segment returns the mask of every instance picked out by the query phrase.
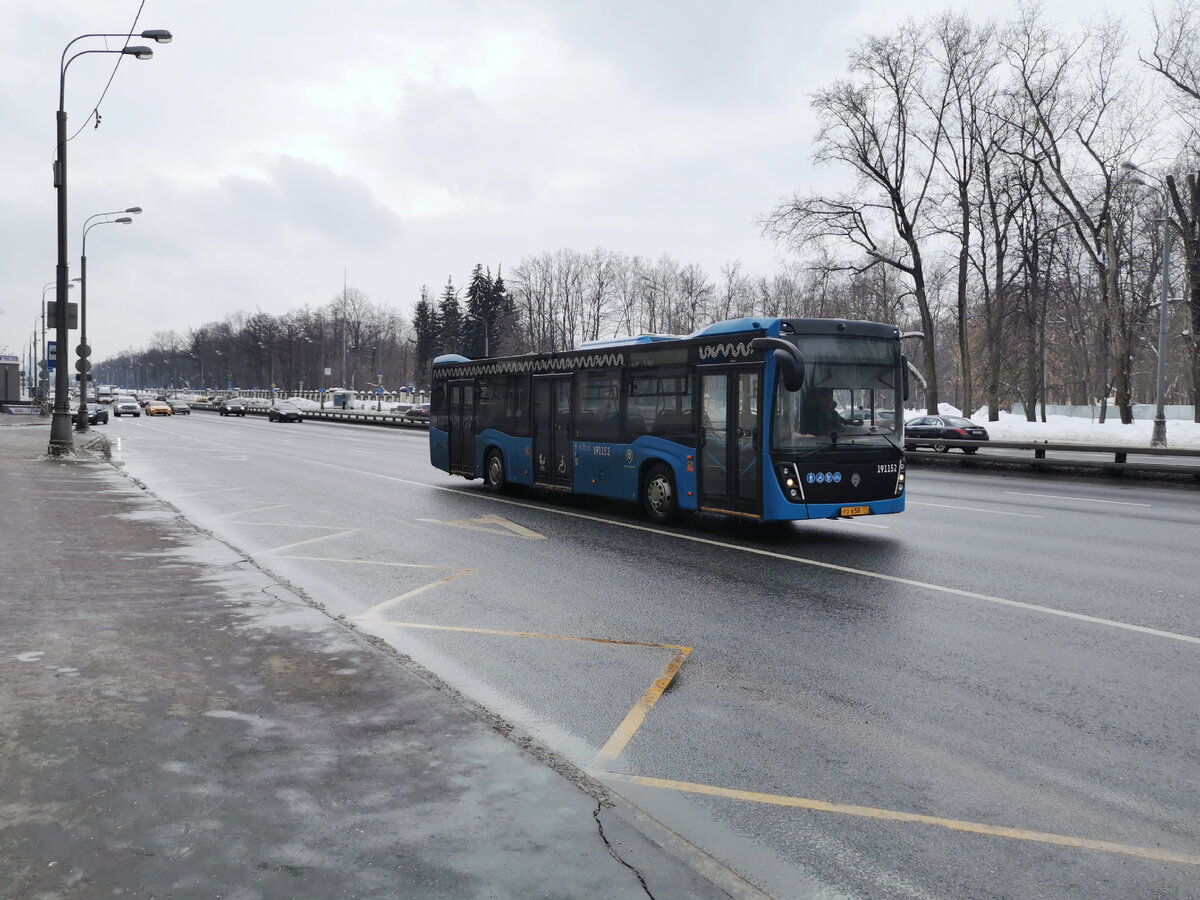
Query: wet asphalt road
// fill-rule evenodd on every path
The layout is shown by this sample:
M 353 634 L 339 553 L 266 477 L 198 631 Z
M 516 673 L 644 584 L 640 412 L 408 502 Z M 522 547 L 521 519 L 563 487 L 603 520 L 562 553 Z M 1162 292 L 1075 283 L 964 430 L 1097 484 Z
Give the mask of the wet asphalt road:
M 776 897 L 1193 897 L 1200 882 L 1200 620 L 1194 546 L 1200 520 L 1196 489 L 914 469 L 905 515 L 850 522 L 821 522 L 762 529 L 699 519 L 667 532 L 650 528 L 632 509 L 517 494 L 496 498 L 428 466 L 426 433 L 195 414 L 189 417 L 114 421 L 107 429 L 127 472 L 195 521 L 512 720 Z M 679 668 L 661 699 L 651 688 Z

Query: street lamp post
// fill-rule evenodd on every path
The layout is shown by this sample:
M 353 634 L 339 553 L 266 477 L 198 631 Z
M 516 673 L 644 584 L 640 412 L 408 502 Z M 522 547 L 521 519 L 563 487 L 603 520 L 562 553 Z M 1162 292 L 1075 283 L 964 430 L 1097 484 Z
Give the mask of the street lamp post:
M 85 220 L 81 238 L 80 281 L 81 290 L 79 315 L 80 331 L 80 341 L 77 351 L 79 359 L 76 367 L 79 373 L 80 383 L 80 395 L 76 431 L 83 432 L 88 430 L 88 412 L 87 407 L 88 379 L 90 371 L 90 347 L 87 342 L 86 320 L 87 310 L 87 300 L 86 239 L 89 230 L 97 225 L 108 224 L 131 224 L 133 220 L 131 215 L 119 215 L 123 212 L 129 214 L 140 214 L 143 210 L 139 207 L 131 207 L 122 211 L 108 212 L 94 215 Z M 106 217 L 118 214 L 119 217 L 111 220 Z
M 1170 218 L 1167 191 L 1159 188 L 1163 210 L 1161 222 L 1163 228 L 1162 249 L 1162 272 L 1156 376 L 1156 407 L 1150 443 L 1152 447 L 1167 447 L 1165 409 L 1169 290 L 1171 239 L 1171 229 L 1180 227 Z M 1154 178 L 1131 162 L 1126 161 L 1121 164 L 1123 168 Z M 1153 188 L 1151 184 L 1136 176 L 1130 179 L 1135 183 Z M 1167 188 L 1173 188 L 1173 175 L 1166 175 Z
M 48 282 L 43 288 L 43 293 L 41 305 L 41 339 L 39 352 L 42 364 L 45 368 L 45 375 L 40 367 L 37 373 L 38 381 L 38 393 L 43 399 L 47 390 L 49 377 L 48 348 L 46 341 L 46 295 L 50 288 L 56 287 L 57 282 Z M 67 290 L 73 289 L 76 285 L 72 282 L 67 284 Z M 56 344 L 56 378 L 57 376 L 57 342 Z M 55 321 L 57 321 L 58 313 L 56 302 Z
M 57 194 L 56 332 L 58 344 L 64 347 L 68 338 L 67 299 L 68 274 L 67 255 L 67 163 L 66 148 L 67 140 L 65 102 L 65 78 L 69 64 L 80 56 L 96 53 L 113 53 L 132 56 L 143 60 L 153 57 L 153 51 L 147 46 L 125 46 L 118 50 L 97 49 L 80 51 L 68 58 L 67 54 L 74 43 L 85 38 L 130 38 L 130 33 L 86 34 L 75 38 L 67 44 L 60 59 L 59 102 L 56 118 L 56 154 L 54 166 L 54 184 Z M 65 366 L 56 366 L 56 392 L 48 451 L 51 456 L 59 456 L 73 452 L 73 442 L 69 401 L 69 378 Z M 139 36 L 160 43 L 169 43 L 172 39 L 171 32 L 160 29 L 142 31 Z
M 489 345 L 489 328 L 486 320 L 477 316 L 469 314 L 463 315 L 467 320 L 475 322 L 482 327 L 484 342 L 484 358 L 490 358 Z

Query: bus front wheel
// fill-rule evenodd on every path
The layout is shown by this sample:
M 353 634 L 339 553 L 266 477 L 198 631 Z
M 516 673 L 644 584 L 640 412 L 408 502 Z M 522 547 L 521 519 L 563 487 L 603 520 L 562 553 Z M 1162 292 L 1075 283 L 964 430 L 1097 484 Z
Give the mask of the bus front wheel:
M 487 453 L 484 465 L 484 480 L 486 488 L 490 491 L 498 493 L 504 490 L 506 483 L 504 460 L 500 451 L 493 449 Z
M 670 467 L 662 463 L 656 463 L 647 473 L 643 485 L 642 495 L 643 507 L 649 519 L 656 524 L 664 525 L 672 523 L 678 517 L 679 507 L 674 476 Z

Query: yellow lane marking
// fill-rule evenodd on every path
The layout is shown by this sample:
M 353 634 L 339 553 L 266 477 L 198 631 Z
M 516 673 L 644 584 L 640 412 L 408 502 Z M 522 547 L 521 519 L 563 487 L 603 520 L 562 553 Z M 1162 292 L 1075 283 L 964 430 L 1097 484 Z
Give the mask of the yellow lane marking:
M 382 621 L 378 624 L 385 624 L 401 627 L 417 629 L 471 633 L 490 635 L 533 638 L 551 640 L 583 642 L 612 645 L 679 650 L 690 652 L 692 648 L 669 644 L 574 636 L 545 634 L 532 632 L 492 629 L 464 626 L 455 626 L 395 621 Z
M 346 536 L 355 533 L 360 530 L 355 528 L 338 531 L 333 533 L 297 542 L 287 544 L 259 552 L 266 553 L 276 553 L 282 550 L 289 549 L 310 544 L 316 542 Z M 312 526 L 315 527 L 323 527 L 321 526 Z
M 494 534 L 507 532 L 520 538 L 535 540 L 545 540 L 543 535 L 495 514 L 489 514 L 478 518 L 458 520 L 417 519 L 421 521 L 454 526 L 466 529 L 482 531 Z
M 673 658 L 660 675 L 634 706 L 620 725 L 593 760 L 592 765 L 611 764 L 626 747 L 643 723 L 647 714 L 668 687 L 691 652 L 691 648 L 679 648 Z
M 375 605 L 352 618 L 363 619 L 391 606 L 399 603 L 414 596 L 475 571 L 469 567 L 395 597 Z
M 600 763 L 610 764 L 615 761 L 642 725 L 648 713 L 669 686 L 692 651 L 692 648 L 679 645 L 561 635 L 460 626 L 452 626 L 405 622 L 375 620 L 376 622 L 406 628 L 580 642 L 674 650 L 675 654 L 661 674 L 645 692 L 593 760 L 593 765 Z M 378 609 L 403 599 L 397 598 L 378 606 L 355 618 L 361 619 Z M 440 582 L 426 587 L 433 587 Z
M 1079 837 L 951 819 L 921 814 L 734 789 L 688 782 L 616 773 L 589 766 L 588 773 L 599 779 L 680 792 L 699 794 L 771 805 L 885 820 L 925 824 L 957 831 L 1137 857 L 1155 861 L 1200 865 L 1200 855 Z

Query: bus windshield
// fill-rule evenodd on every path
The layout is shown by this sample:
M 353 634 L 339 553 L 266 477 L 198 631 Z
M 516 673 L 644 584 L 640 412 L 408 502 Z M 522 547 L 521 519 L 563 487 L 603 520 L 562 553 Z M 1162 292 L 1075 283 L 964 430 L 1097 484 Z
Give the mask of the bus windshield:
M 805 360 L 805 376 L 802 390 L 790 392 L 777 381 L 771 425 L 773 450 L 808 451 L 836 444 L 879 445 L 897 442 L 902 423 L 899 401 L 900 358 L 895 343 L 859 337 L 801 336 L 796 339 Z

